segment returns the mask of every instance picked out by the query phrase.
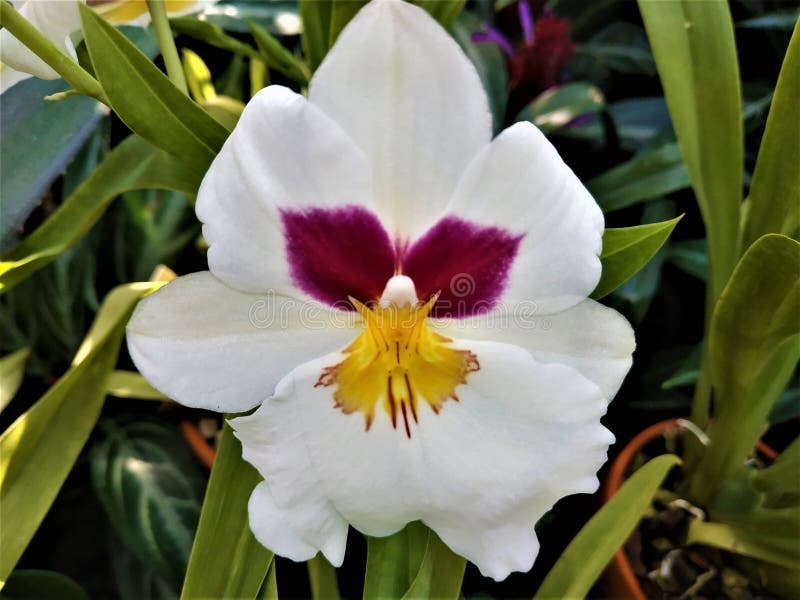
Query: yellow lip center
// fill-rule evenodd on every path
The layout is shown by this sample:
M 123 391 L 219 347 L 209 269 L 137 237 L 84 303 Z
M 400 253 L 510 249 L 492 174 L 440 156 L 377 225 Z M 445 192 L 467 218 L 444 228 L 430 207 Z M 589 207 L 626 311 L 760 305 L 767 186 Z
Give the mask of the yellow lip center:
M 359 410 L 365 415 L 366 429 L 369 430 L 375 417 L 376 407 L 380 403 L 390 417 L 393 427 L 397 429 L 398 417 L 402 417 L 406 434 L 410 439 L 411 433 L 409 420 L 419 423 L 419 403 L 425 401 L 436 414 L 448 398 L 457 401 L 456 386 L 466 383 L 467 374 L 480 369 L 477 356 L 473 352 L 452 348 L 452 340 L 433 331 L 426 325 L 426 319 L 436 301 L 437 295 L 424 304 L 377 306 L 369 307 L 351 298 L 353 304 L 364 319 L 365 329 L 344 352 L 347 356 L 342 362 L 324 369 L 315 386 L 336 386 L 333 396 L 335 405 L 347 415 Z

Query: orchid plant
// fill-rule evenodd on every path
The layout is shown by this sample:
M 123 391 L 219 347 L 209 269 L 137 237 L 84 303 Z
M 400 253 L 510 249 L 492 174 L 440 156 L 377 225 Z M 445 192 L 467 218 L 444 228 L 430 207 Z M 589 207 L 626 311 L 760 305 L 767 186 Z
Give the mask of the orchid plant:
M 795 439 L 771 466 L 749 459 L 800 357 L 797 155 L 797 29 L 786 54 L 746 202 L 742 204 L 742 108 L 730 11 L 723 1 L 639 2 L 672 123 L 629 161 L 595 178 L 580 179 L 558 152 L 555 136 L 585 138 L 616 118 L 619 138 L 630 144 L 619 116 L 594 85 L 570 82 L 566 65 L 592 45 L 572 36 L 558 7 L 521 0 L 514 6 L 518 31 L 464 11 L 465 0 L 300 1 L 295 13 L 278 3 L 236 5 L 212 2 L 0 0 L 1 102 L 51 79 L 43 106 L 87 106 L 79 120 L 110 112 L 128 129 L 73 187 L 66 176 L 64 201 L 37 229 L 7 246 L 0 265 L 0 294 L 21 312 L 46 270 L 61 264 L 66 280 L 100 225 L 115 214 L 114 199 L 147 224 L 138 240 L 155 239 L 152 264 L 163 264 L 147 282 L 123 283 L 108 292 L 67 370 L 2 433 L 0 590 L 30 581 L 47 597 L 75 583 L 43 579 L 17 566 L 96 426 L 107 396 L 156 401 L 186 415 L 205 414 L 218 439 L 201 509 L 202 477 L 184 445 L 159 421 L 100 421 L 101 440 L 92 444 L 92 480 L 122 545 L 140 565 L 159 564 L 155 578 L 131 597 L 278 597 L 277 557 L 307 563 L 314 597 L 337 597 L 336 570 L 350 561 L 360 534 L 368 540 L 363 597 L 458 598 L 468 563 L 495 582 L 532 569 L 540 552 L 539 524 L 563 496 L 594 493 L 616 431 L 601 422 L 634 363 L 636 317 L 622 316 L 618 294 L 661 267 L 678 215 L 607 227 L 605 213 L 692 186 L 707 235 L 706 326 L 688 384 L 696 386 L 691 418 L 681 421 L 683 456 L 659 455 L 632 474 L 616 495 L 588 521 L 544 577 L 536 597 L 584 597 L 646 513 L 677 511 L 686 516 L 674 547 L 697 545 L 728 551 L 757 588 L 788 594 L 800 589 L 794 539 L 800 493 L 787 478 L 800 460 Z M 148 499 L 132 515 L 119 482 L 169 496 L 164 539 L 140 529 Z M 672 147 L 681 171 L 681 187 L 630 192 L 640 163 L 644 183 Z M 2 410 L 21 385 L 33 352 L 31 342 L 2 359 Z M 222 77 L 199 56 L 206 46 L 230 60 Z M 175 255 L 192 246 L 205 264 L 186 270 Z M 301 28 L 300 49 L 286 40 Z

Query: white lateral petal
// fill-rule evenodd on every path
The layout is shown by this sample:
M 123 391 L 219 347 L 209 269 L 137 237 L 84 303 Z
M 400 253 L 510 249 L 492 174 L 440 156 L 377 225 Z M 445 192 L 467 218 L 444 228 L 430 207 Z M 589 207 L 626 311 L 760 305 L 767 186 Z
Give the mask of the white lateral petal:
M 327 506 L 367 535 L 389 535 L 413 520 L 423 520 L 451 547 L 478 565 L 484 574 L 501 580 L 511 571 L 529 569 L 538 547 L 532 526 L 563 495 L 597 490 L 596 472 L 603 463 L 613 436 L 599 423 L 607 405 L 600 390 L 569 366 L 540 364 L 523 348 L 492 342 L 456 342 L 477 354 L 481 367 L 456 389 L 460 401 L 447 401 L 437 415 L 421 401 L 418 425 L 412 427 L 410 440 L 401 428 L 393 429 L 389 417 L 380 409 L 369 431 L 365 431 L 363 415 L 357 413 L 346 415 L 333 406 L 332 389 L 315 385 L 323 369 L 340 361 L 342 354 L 335 353 L 300 366 L 278 384 L 275 394 L 251 415 L 231 421 L 243 445 L 245 458 L 253 463 L 267 481 L 275 503 L 299 538 L 318 548 L 319 522 L 308 517 L 316 511 L 335 521 Z
M 249 292 L 266 292 L 272 290 L 278 293 L 299 296 L 290 279 L 279 209 L 326 208 L 348 205 L 371 206 L 371 185 L 368 161 L 338 125 L 300 95 L 280 86 L 270 86 L 257 93 L 247 105 L 237 125 L 210 167 L 199 189 L 196 208 L 197 216 L 203 223 L 203 233 L 210 246 L 208 257 L 210 271 L 230 285 Z
M 598 257 L 601 250 L 604 218 L 600 208 L 578 178 L 562 160 L 553 146 L 533 124 L 522 121 L 505 130 L 482 152 L 472 161 L 460 182 L 447 209 L 448 214 L 483 225 L 500 227 L 514 234 L 525 234 L 517 252 L 502 301 L 509 308 L 520 302 L 535 302 L 540 314 L 554 313 L 575 305 L 590 294 L 600 279 L 601 264 Z
M 320 107 L 343 127 L 368 156 L 372 164 L 376 199 L 381 216 L 392 234 L 405 238 L 414 238 L 425 230 L 445 206 L 461 174 L 470 160 L 491 138 L 491 120 L 486 96 L 474 67 L 452 38 L 422 9 L 400 0 L 374 0 L 361 10 L 343 31 L 312 79 L 308 99 Z
M 608 401 L 614 398 L 632 364 L 632 354 L 636 347 L 634 331 L 630 324 L 620 313 L 593 300 L 588 299 L 564 311 L 548 315 L 539 315 L 533 304 L 527 308 L 523 303 L 507 309 L 503 307 L 495 312 L 466 319 L 437 321 L 435 325 L 436 330 L 446 336 L 473 340 L 492 340 L 517 345 L 528 349 L 537 361 L 547 364 L 553 363 L 571 366 L 599 387 Z
M 184 405 L 222 412 L 241 412 L 252 408 L 270 395 L 278 381 L 296 365 L 340 347 L 354 337 L 353 316 L 317 305 L 306 304 L 280 295 L 250 295 L 229 288 L 208 272 L 199 272 L 179 278 L 140 301 L 127 327 L 128 348 L 134 363 L 147 380 L 161 392 Z
M 69 37 L 71 33 L 80 29 L 81 24 L 77 0 L 27 0 L 16 5 L 21 16 L 28 20 L 40 33 L 71 58 L 77 60 L 75 49 Z M 5 29 L 0 31 L 0 62 L 18 71 L 25 72 L 42 79 L 58 79 L 58 73 Z

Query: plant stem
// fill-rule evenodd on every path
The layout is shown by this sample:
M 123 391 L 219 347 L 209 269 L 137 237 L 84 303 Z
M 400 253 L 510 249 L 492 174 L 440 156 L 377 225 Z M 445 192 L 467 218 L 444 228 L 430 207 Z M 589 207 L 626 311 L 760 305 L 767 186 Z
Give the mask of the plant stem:
M 29 49 L 51 67 L 79 93 L 93 97 L 108 106 L 108 101 L 100 83 L 95 79 L 76 62 L 57 47 L 15 10 L 7 0 L 0 0 L 0 24 Z
M 165 63 L 167 74 L 171 82 L 186 95 L 188 95 L 188 89 L 182 65 L 173 38 L 163 0 L 146 0 L 160 50 Z

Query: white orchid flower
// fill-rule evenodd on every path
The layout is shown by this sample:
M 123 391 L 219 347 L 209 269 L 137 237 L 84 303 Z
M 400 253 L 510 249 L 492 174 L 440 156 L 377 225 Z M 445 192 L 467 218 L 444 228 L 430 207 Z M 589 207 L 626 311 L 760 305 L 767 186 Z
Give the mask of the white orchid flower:
M 78 4 L 87 0 L 18 0 L 12 3 L 21 15 L 62 51 L 77 62 L 77 55 L 71 35 L 82 28 Z M 0 94 L 18 82 L 33 76 L 43 79 L 58 79 L 60 75 L 4 28 L 0 33 Z M 89 0 L 89 4 L 100 14 L 115 25 L 124 24 L 146 26 L 151 21 L 145 0 L 113 0 L 105 1 Z M 199 11 L 218 0 L 165 0 L 165 8 L 171 17 Z
M 334 566 L 342 564 L 349 524 L 369 536 L 388 536 L 416 519 L 431 527 L 450 548 L 476 564 L 484 575 L 500 580 L 513 571 L 529 571 L 539 550 L 533 524 L 564 495 L 597 490 L 596 474 L 614 437 L 599 422 L 629 369 L 634 343 L 631 327 L 618 313 L 587 298 L 599 280 L 603 215 L 594 200 L 544 136 L 530 123 L 517 123 L 493 140 L 487 99 L 474 67 L 444 30 L 421 9 L 398 0 L 374 0 L 345 29 L 312 80 L 308 99 L 278 85 L 265 88 L 253 98 L 201 184 L 196 209 L 209 243 L 209 271 L 181 277 L 141 302 L 128 327 L 129 350 L 138 368 L 159 390 L 187 406 L 236 413 L 261 405 L 253 414 L 229 421 L 243 445 L 243 455 L 263 476 L 249 503 L 250 523 L 257 540 L 278 554 L 301 562 L 321 551 Z

